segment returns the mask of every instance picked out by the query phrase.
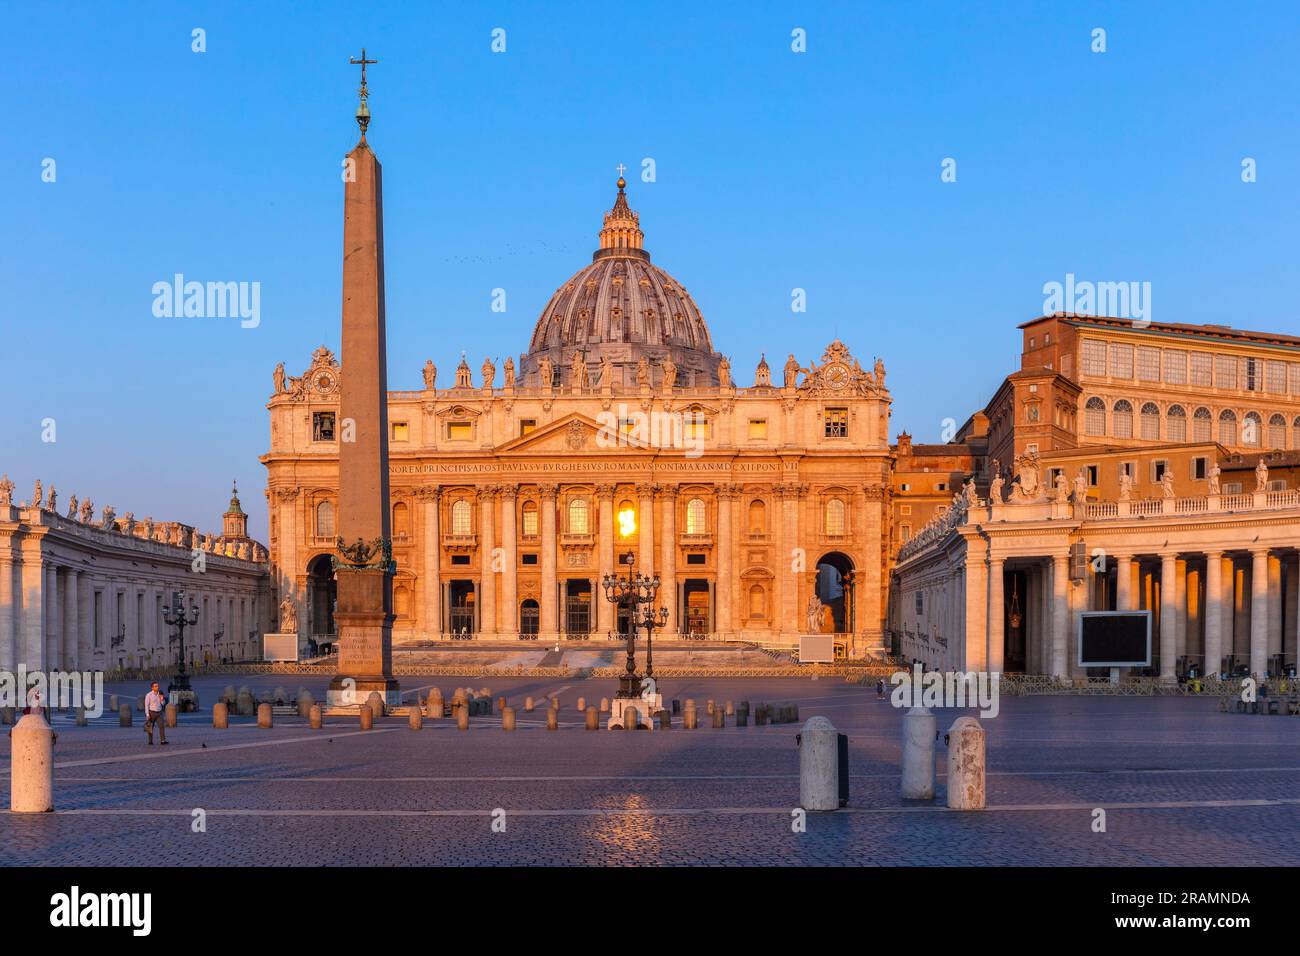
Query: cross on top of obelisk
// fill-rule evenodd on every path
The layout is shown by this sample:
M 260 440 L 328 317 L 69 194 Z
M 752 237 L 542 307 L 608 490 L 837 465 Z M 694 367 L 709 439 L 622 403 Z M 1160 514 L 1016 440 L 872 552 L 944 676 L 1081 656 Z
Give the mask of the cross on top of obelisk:
M 368 90 L 366 78 L 366 65 L 375 64 L 380 61 L 373 59 L 367 59 L 365 48 L 363 48 L 361 58 L 350 57 L 351 65 L 361 65 L 361 84 L 359 90 L 360 102 L 356 112 L 356 118 L 361 131 L 361 138 L 364 143 L 367 126 L 370 119 L 370 115 L 367 102 L 368 98 Z

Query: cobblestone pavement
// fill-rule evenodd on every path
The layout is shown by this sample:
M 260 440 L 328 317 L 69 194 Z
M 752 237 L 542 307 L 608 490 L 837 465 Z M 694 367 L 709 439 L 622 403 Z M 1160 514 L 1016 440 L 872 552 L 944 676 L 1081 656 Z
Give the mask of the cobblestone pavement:
M 908 803 L 899 799 L 900 711 L 875 698 L 874 690 L 829 680 L 673 681 L 667 697 L 706 699 L 799 704 L 801 719 L 823 714 L 850 737 L 851 800 L 845 811 L 808 815 L 806 833 L 792 832 L 792 811 L 798 803 L 797 725 L 625 733 L 584 731 L 575 705 L 578 695 L 593 703 L 615 691 L 612 681 L 552 682 L 495 678 L 479 682 L 514 702 L 558 691 L 563 703 L 559 732 L 545 731 L 543 710 L 519 714 L 519 731 L 504 733 L 498 716 L 475 718 L 466 733 L 447 720 L 427 720 L 419 733 L 395 716 L 362 733 L 354 717 L 329 717 L 323 731 L 311 731 L 302 719 L 278 717 L 271 731 L 234 717 L 227 731 L 212 730 L 209 711 L 183 716 L 167 748 L 146 746 L 140 715 L 130 730 L 108 715 L 81 729 L 56 713 L 56 814 L 0 816 L 0 864 L 126 865 L 155 856 L 174 864 L 256 865 L 433 864 L 801 864 L 926 865 L 1079 864 L 1300 865 L 1300 718 L 1219 714 L 1212 699 L 1065 697 L 1004 698 L 988 729 L 988 810 L 958 814 L 943 807 L 945 746 L 938 742 L 939 801 Z M 297 690 L 295 679 L 249 675 L 195 681 L 206 708 L 226 684 Z M 0 736 L 0 773 L 9 774 L 9 740 Z M 1106 833 L 1093 832 L 1094 808 L 1106 809 Z M 192 832 L 195 808 L 206 812 L 206 832 Z M 408 678 L 407 693 L 434 685 L 428 678 Z M 107 688 L 134 698 L 145 684 Z M 493 831 L 493 810 L 504 810 L 505 831 Z M 940 712 L 941 732 L 959 714 Z M 454 678 L 437 682 L 450 697 Z M 325 680 L 307 689 L 322 698 Z

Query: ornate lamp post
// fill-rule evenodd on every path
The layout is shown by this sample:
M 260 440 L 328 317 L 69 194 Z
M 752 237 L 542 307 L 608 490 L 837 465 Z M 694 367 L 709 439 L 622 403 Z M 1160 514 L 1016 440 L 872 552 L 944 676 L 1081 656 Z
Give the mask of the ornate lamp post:
M 169 637 L 169 641 L 179 641 L 179 658 L 177 672 L 173 681 L 168 687 L 168 695 L 175 691 L 187 693 L 191 692 L 189 676 L 186 671 L 185 660 L 184 632 L 186 627 L 197 625 L 199 618 L 199 608 L 191 597 L 189 608 L 185 607 L 185 591 L 172 591 L 171 606 L 164 606 L 162 610 L 165 623 L 176 628 L 176 634 Z
M 635 553 L 630 549 L 619 557 L 619 564 L 627 569 L 626 574 L 604 575 L 602 582 L 607 600 L 619 607 L 626 606 L 628 610 L 628 628 L 626 670 L 621 676 L 617 698 L 622 699 L 639 699 L 643 696 L 642 678 L 636 673 L 635 654 L 636 633 L 639 627 L 645 627 L 647 632 L 647 663 L 645 676 L 653 695 L 652 633 L 654 628 L 665 626 L 668 612 L 666 607 L 654 609 L 661 582 L 658 576 L 652 577 L 635 573 Z M 635 513 L 631 508 L 618 513 L 619 535 L 627 540 L 636 532 Z

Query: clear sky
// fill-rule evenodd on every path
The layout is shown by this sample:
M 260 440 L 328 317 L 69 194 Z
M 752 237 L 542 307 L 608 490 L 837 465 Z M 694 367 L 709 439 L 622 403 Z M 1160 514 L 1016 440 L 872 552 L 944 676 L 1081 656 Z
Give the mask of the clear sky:
M 370 68 L 371 142 L 384 165 L 389 387 L 418 388 L 424 358 L 433 358 L 445 383 L 464 349 L 472 366 L 524 351 L 538 314 L 555 288 L 588 261 L 622 161 L 653 259 L 691 291 L 742 386 L 764 350 L 775 368 L 793 351 L 805 365 L 839 336 L 864 364 L 883 356 L 894 401 L 892 430 L 936 442 L 946 419 L 965 420 L 1018 362 L 1018 323 L 1042 313 L 1044 283 L 1066 279 L 1151 282 L 1153 320 L 1213 323 L 1300 334 L 1300 272 L 1296 260 L 1300 7 L 1295 3 L 435 3 L 15 4 L 4 56 L 6 147 L 0 155 L 0 316 L 0 465 L 29 499 L 34 478 L 118 509 L 215 530 L 235 477 L 255 535 L 265 541 L 264 468 L 273 367 L 301 373 L 316 345 L 339 348 L 343 154 L 354 144 L 357 71 L 347 60 L 364 46 L 381 63 Z M 242 329 L 237 319 L 155 317 L 152 286 L 180 272 L 188 279 L 261 283 L 260 325 Z M 807 312 L 791 312 L 791 289 L 806 289 Z M 492 289 L 506 289 L 507 312 L 490 311 Z M 1242 183 L 1244 158 L 1256 160 L 1258 182 Z M 956 160 L 957 182 L 940 181 L 945 158 Z M 493 28 L 505 29 L 505 53 L 491 52 Z M 655 160 L 656 182 L 639 179 L 644 158 Z M 792 52 L 794 29 L 806 30 L 806 53 Z M 1106 52 L 1092 53 L 1094 28 L 1105 29 Z M 192 52 L 194 28 L 205 30 L 206 52 Z M 56 441 L 42 441 L 44 419 L 54 419 Z M 55 182 L 43 182 L 44 160 L 54 159 Z

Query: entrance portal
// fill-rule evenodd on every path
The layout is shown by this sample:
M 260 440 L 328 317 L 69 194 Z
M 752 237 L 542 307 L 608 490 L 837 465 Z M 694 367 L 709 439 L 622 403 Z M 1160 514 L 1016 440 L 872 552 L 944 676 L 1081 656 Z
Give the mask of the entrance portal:
M 821 632 L 850 633 L 854 631 L 853 562 L 849 557 L 841 552 L 830 552 L 822 557 L 817 564 L 816 595 L 825 607 Z
M 334 643 L 337 637 L 334 615 L 337 593 L 336 580 L 329 555 L 321 554 L 312 559 L 307 566 L 307 592 L 306 599 L 307 625 L 305 629 L 310 640 L 314 641 L 317 647 Z
M 585 640 L 589 638 L 591 627 L 591 603 L 592 599 L 591 582 L 585 579 L 570 579 L 565 582 L 564 588 L 565 610 L 564 626 L 565 638 L 573 640 Z

